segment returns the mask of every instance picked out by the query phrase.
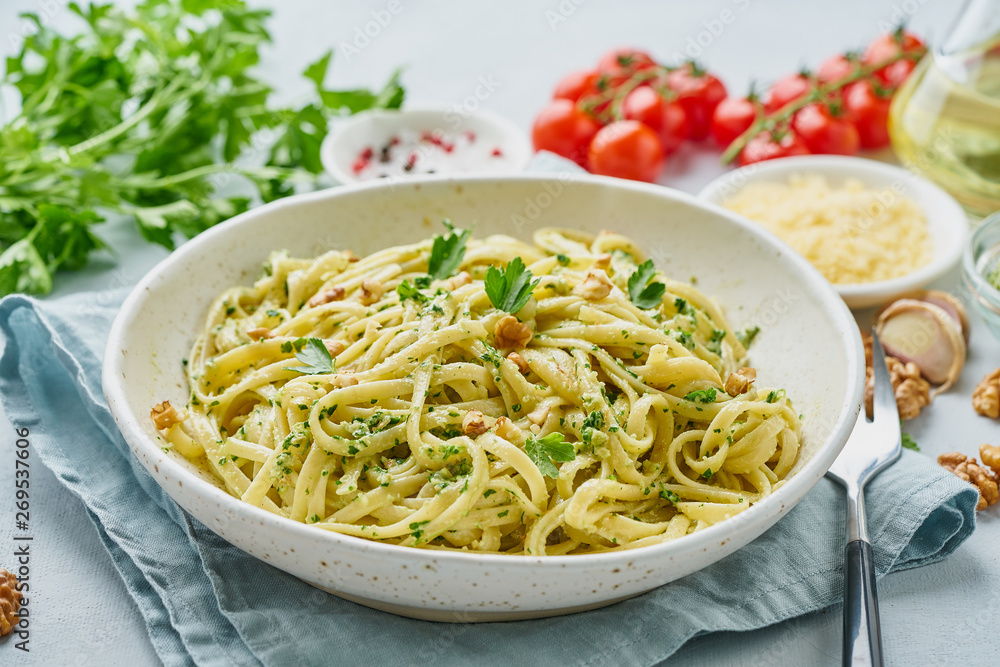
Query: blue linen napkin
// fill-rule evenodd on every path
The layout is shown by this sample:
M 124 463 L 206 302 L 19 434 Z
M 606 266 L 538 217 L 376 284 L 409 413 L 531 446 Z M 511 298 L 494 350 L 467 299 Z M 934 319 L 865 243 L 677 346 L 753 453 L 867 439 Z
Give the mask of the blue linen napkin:
M 841 600 L 845 503 L 841 488 L 824 478 L 784 519 L 753 543 L 705 569 L 646 594 L 609 607 L 566 617 L 507 623 L 448 625 L 406 619 L 363 607 L 322 592 L 232 546 L 180 509 L 132 457 L 110 414 L 100 388 L 101 359 L 108 331 L 125 292 L 87 294 L 45 302 L 15 295 L 0 301 L 0 327 L 5 343 L 0 362 L 0 394 L 12 424 L 31 428 L 34 450 L 62 482 L 83 501 L 102 540 L 146 620 L 153 645 L 166 665 L 215 664 L 255 665 L 370 664 L 521 664 L 652 665 L 668 657 L 691 637 L 714 631 L 755 629 L 834 604 Z M 878 575 L 935 562 L 953 552 L 974 531 L 977 492 L 921 454 L 906 451 L 899 462 L 881 474 L 868 488 L 869 517 Z

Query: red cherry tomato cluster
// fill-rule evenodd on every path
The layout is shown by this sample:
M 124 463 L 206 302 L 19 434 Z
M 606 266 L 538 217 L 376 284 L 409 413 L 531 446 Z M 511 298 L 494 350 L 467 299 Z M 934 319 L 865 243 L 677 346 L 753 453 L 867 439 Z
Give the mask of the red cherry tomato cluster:
M 571 73 L 557 84 L 551 102 L 535 118 L 532 134 L 535 149 L 550 151 L 573 160 L 593 173 L 651 182 L 657 179 L 667 158 L 686 140 L 702 140 L 709 135 L 716 106 L 727 97 L 725 87 L 719 79 L 690 62 L 674 69 L 657 63 L 648 53 L 633 49 L 617 49 L 603 55 L 595 69 Z
M 784 77 L 773 84 L 761 100 L 753 93 L 741 98 L 727 98 L 717 105 L 712 118 L 711 132 L 721 147 L 725 148 L 724 161 L 736 159 L 741 166 L 773 158 L 814 153 L 852 155 L 863 149 L 881 148 L 889 144 L 887 124 L 892 96 L 909 75 L 926 49 L 922 41 L 914 35 L 901 28 L 894 32 L 876 38 L 860 56 L 853 53 L 838 54 L 824 61 L 814 73 L 803 71 Z
M 691 61 L 675 68 L 657 63 L 646 51 L 619 48 L 603 55 L 594 69 L 573 72 L 557 83 L 552 100 L 535 118 L 532 134 L 535 149 L 550 151 L 573 160 L 594 173 L 651 182 L 657 179 L 667 159 L 685 140 L 700 141 L 710 136 L 724 149 L 723 162 L 735 160 L 742 165 L 785 156 L 818 153 L 851 155 L 862 149 L 884 148 L 889 142 L 887 123 L 891 98 L 927 49 L 919 38 L 902 28 L 876 38 L 862 54 L 842 53 L 825 60 L 815 72 L 802 71 L 777 80 L 761 98 L 753 92 L 743 97 L 728 97 L 723 82 Z

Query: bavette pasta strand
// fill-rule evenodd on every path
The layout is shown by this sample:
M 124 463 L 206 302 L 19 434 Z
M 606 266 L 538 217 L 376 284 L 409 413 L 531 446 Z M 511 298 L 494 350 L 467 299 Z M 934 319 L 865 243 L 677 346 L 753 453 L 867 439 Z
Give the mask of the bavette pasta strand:
M 563 555 L 635 548 L 678 538 L 735 515 L 774 491 L 791 472 L 799 454 L 800 420 L 784 392 L 761 389 L 732 374 L 745 360 L 745 337 L 731 330 L 717 305 L 689 284 L 670 280 L 654 269 L 631 239 L 606 231 L 595 236 L 567 230 L 541 229 L 530 244 L 503 235 L 477 240 L 449 226 L 449 233 L 415 244 L 388 248 L 360 259 L 348 251 L 333 251 L 311 260 L 273 253 L 253 286 L 228 289 L 215 302 L 185 364 L 192 395 L 181 411 L 165 402 L 152 409 L 153 420 L 170 447 L 209 469 L 231 495 L 268 511 L 322 529 L 402 546 L 525 555 Z

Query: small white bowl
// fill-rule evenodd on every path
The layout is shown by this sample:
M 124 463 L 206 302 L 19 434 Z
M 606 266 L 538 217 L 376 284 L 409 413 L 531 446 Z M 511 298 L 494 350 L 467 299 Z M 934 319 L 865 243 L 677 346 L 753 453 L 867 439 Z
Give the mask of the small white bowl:
M 524 170 L 532 156 L 532 147 L 525 133 L 506 119 L 481 110 L 470 112 L 459 107 L 453 108 L 416 107 L 398 110 L 372 110 L 334 121 L 332 128 L 321 145 L 320 154 L 321 161 L 328 174 L 339 183 L 348 184 L 363 181 L 353 170 L 354 162 L 365 148 L 372 147 L 376 152 L 394 136 L 407 131 L 417 134 L 426 131 L 455 135 L 473 131 L 476 138 L 473 146 L 458 146 L 454 159 L 449 158 L 448 164 L 437 164 L 437 173 L 456 175 L 473 173 L 499 175 L 519 173 Z M 502 149 L 502 156 L 491 156 L 493 147 Z M 414 176 L 427 174 L 414 172 Z
M 968 218 L 959 204 L 940 187 L 906 169 L 865 158 L 841 156 L 813 155 L 781 158 L 751 165 L 730 172 L 714 180 L 701 190 L 697 197 L 720 206 L 741 188 L 751 183 L 766 182 L 786 182 L 794 174 L 816 174 L 824 177 L 832 187 L 840 187 L 847 179 L 857 179 L 867 187 L 884 190 L 908 198 L 923 210 L 927 220 L 933 255 L 930 263 L 908 274 L 894 279 L 858 284 L 833 284 L 834 288 L 850 308 L 862 308 L 881 304 L 897 296 L 921 287 L 940 277 L 960 261 L 969 226 Z

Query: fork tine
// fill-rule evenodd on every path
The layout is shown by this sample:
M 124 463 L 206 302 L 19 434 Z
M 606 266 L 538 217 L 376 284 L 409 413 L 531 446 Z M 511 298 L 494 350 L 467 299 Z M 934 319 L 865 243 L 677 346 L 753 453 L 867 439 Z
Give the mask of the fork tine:
M 898 424 L 899 420 L 898 409 L 890 376 L 888 370 L 884 351 L 874 326 L 872 332 L 872 351 L 874 378 L 873 401 L 873 423 L 890 421 Z

